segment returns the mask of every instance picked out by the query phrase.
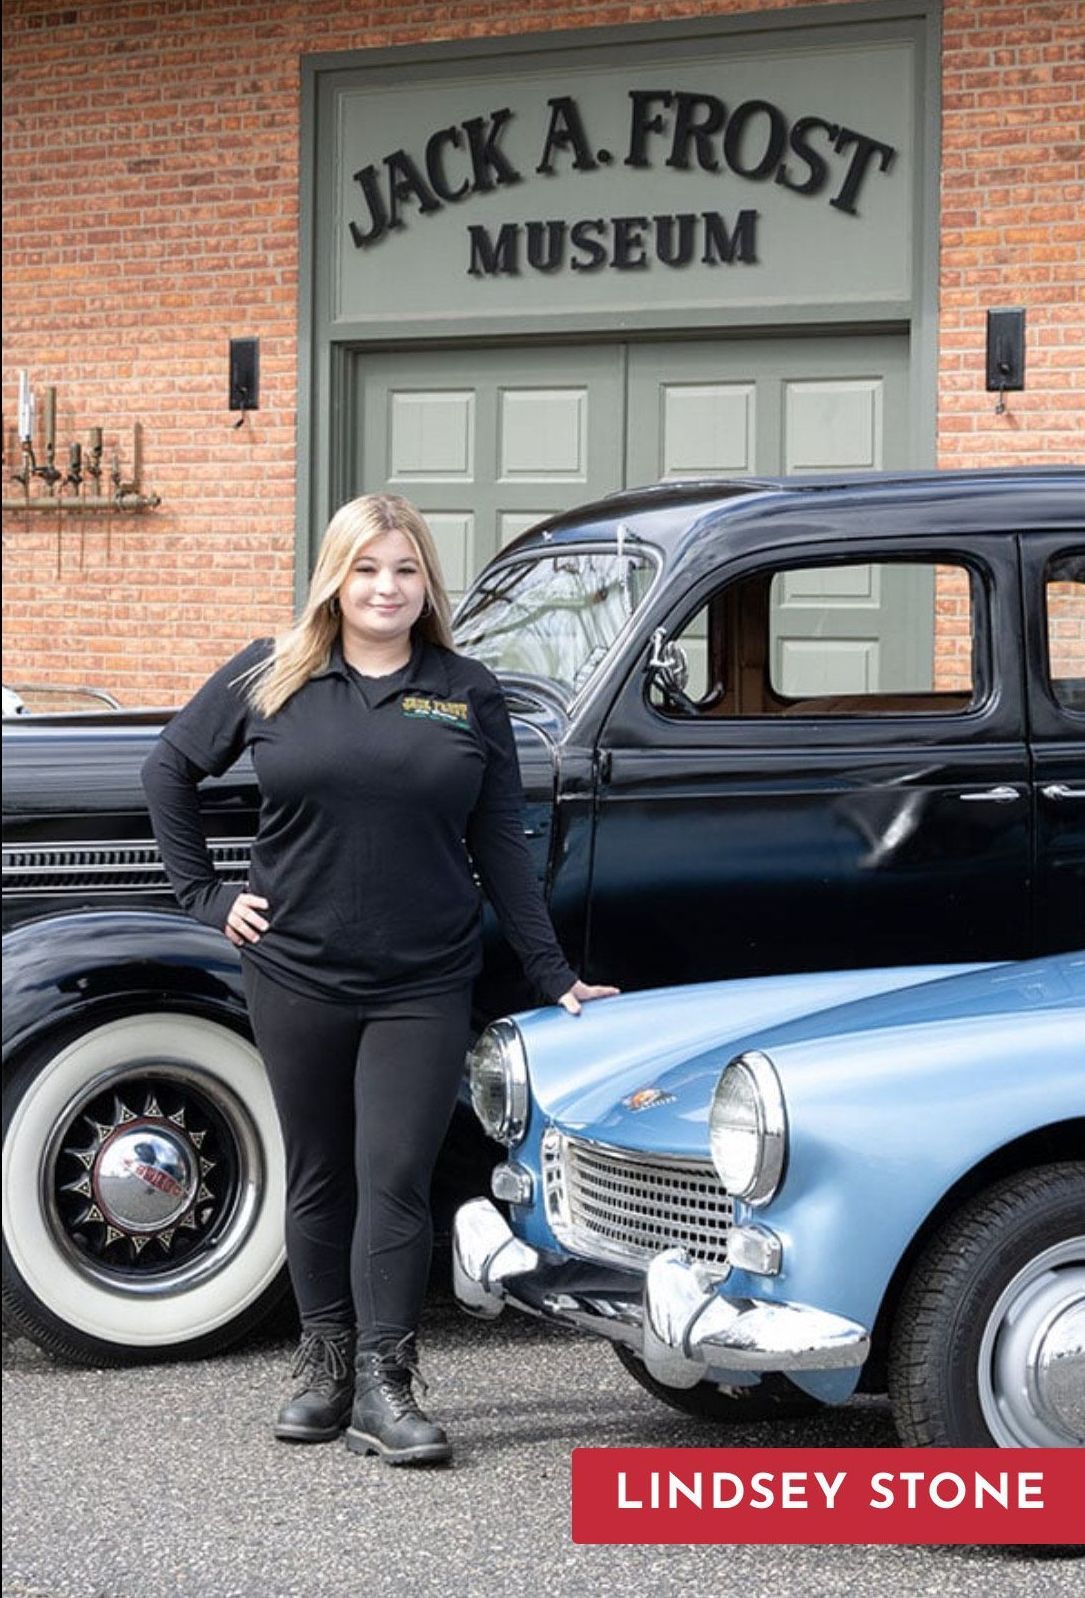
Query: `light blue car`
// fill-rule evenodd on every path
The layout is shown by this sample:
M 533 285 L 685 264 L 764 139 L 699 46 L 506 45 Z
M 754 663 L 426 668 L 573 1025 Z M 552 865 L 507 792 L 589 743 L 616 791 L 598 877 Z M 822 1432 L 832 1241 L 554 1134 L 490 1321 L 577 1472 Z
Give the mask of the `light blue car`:
M 698 1417 L 750 1419 L 888 1389 L 901 1442 L 911 1445 L 1085 1446 L 1085 953 L 1014 964 L 898 968 L 731 981 L 639 993 L 589 1005 L 578 1019 L 555 1007 L 496 1022 L 480 1038 L 471 1058 L 472 1101 L 486 1131 L 509 1147 L 492 1180 L 497 1205 L 479 1197 L 457 1212 L 453 1257 L 456 1292 L 465 1309 L 490 1317 L 507 1305 L 608 1338 L 631 1375 L 657 1396 Z

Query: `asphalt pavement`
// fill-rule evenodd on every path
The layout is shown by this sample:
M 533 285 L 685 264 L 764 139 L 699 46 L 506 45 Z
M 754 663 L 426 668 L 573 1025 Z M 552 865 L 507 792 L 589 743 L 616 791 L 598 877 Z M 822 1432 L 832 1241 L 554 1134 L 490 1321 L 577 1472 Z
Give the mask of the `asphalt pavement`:
M 722 1430 L 677 1415 L 640 1390 L 604 1345 L 506 1314 L 498 1323 L 478 1324 L 440 1295 L 429 1306 L 423 1333 L 423 1364 L 431 1383 L 426 1406 L 447 1425 L 456 1446 L 455 1464 L 441 1471 L 395 1470 L 348 1453 L 342 1445 L 288 1446 L 272 1440 L 270 1417 L 288 1389 L 289 1327 L 283 1322 L 239 1351 L 213 1360 L 119 1370 L 76 1369 L 55 1364 L 22 1339 L 4 1343 L 3 1595 L 8 1598 L 419 1598 L 423 1595 L 610 1595 L 699 1594 L 709 1598 L 929 1594 L 1052 1598 L 1085 1590 L 1085 1568 L 1078 1559 L 1004 1549 L 896 1547 L 598 1547 L 573 1545 L 569 1525 L 570 1452 L 574 1445 L 892 1446 L 897 1441 L 884 1403 L 862 1399 L 811 1420 Z

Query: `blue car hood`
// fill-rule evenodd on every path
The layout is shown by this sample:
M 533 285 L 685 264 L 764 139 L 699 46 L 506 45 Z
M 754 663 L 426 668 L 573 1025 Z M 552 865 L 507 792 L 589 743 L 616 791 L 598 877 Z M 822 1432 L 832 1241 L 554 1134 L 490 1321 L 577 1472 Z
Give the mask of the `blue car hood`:
M 518 1018 L 527 1047 L 534 1101 L 547 1120 L 624 1146 L 706 1154 L 706 1111 L 718 1074 L 735 1054 L 753 1047 L 771 1050 L 787 1045 L 957 1018 L 1064 1006 L 1085 996 L 1085 956 L 1060 956 L 1021 965 L 929 966 L 749 979 L 643 992 L 589 1005 L 577 1019 L 551 1008 Z M 637 1105 L 627 1101 L 647 1089 L 657 1090 Z

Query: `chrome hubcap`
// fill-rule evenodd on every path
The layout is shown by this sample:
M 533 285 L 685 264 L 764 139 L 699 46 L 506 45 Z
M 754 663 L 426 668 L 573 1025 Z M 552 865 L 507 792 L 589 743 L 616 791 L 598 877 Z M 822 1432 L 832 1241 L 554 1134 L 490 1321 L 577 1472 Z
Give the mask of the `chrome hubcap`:
M 43 1171 L 47 1212 L 56 1240 L 84 1274 L 126 1291 L 169 1291 L 219 1267 L 241 1242 L 254 1218 L 253 1190 L 261 1168 L 258 1144 L 244 1108 L 221 1086 L 190 1067 L 150 1065 L 114 1073 L 90 1086 L 69 1108 L 58 1126 Z
M 1058 1311 L 1038 1343 L 1034 1369 L 1037 1406 L 1047 1422 L 1085 1446 L 1085 1294 L 1079 1300 Z
M 161 1235 L 191 1215 L 191 1207 L 199 1189 L 200 1174 L 196 1151 L 182 1132 L 163 1120 L 144 1116 L 116 1129 L 100 1146 L 91 1169 L 90 1184 L 106 1223 L 131 1235 L 147 1233 Z M 208 1174 L 215 1162 L 206 1161 Z
M 1085 1445 L 1085 1239 L 1072 1239 L 1044 1251 L 1015 1276 L 998 1299 L 987 1322 L 980 1348 L 979 1395 L 984 1419 L 996 1444 L 1006 1447 L 1060 1447 Z

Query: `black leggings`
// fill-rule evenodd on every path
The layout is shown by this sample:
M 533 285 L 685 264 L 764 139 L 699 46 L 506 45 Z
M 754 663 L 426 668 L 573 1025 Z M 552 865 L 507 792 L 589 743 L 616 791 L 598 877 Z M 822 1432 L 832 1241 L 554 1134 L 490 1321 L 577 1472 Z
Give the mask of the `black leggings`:
M 433 1168 L 454 1108 L 469 1040 L 470 986 L 427 996 L 364 1003 L 323 1001 L 285 988 L 243 960 L 245 988 L 255 1039 L 268 1073 L 282 1129 L 286 1155 L 286 1243 L 289 1271 L 303 1321 L 358 1325 L 360 1342 L 369 1347 L 417 1328 L 433 1249 L 429 1196 Z

